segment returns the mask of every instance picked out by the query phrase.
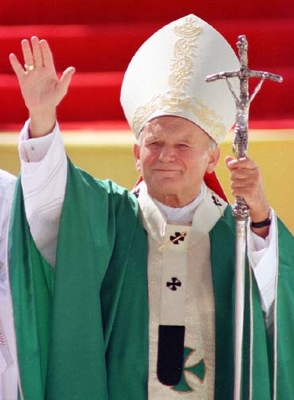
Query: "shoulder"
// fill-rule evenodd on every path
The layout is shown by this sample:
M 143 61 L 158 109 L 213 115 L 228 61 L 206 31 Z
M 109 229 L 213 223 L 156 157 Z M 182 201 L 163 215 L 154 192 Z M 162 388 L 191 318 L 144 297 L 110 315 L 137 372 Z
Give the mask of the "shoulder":
M 227 204 L 226 208 L 223 211 L 222 215 L 217 222 L 213 229 L 215 231 L 222 232 L 223 235 L 226 232 L 230 234 L 231 235 L 235 235 L 235 228 L 236 222 L 232 212 L 232 206 L 228 204 Z
M 111 198 L 113 203 L 117 205 L 120 205 L 136 211 L 137 212 L 139 207 L 137 199 L 135 195 L 127 189 L 114 182 L 110 180 L 102 180 L 97 183 L 104 187 L 108 194 Z
M 290 265 L 294 268 L 294 237 L 293 235 L 281 220 L 277 217 L 278 236 L 279 252 L 280 262 L 281 262 L 286 265 Z
M 87 172 L 69 163 L 68 176 L 67 195 L 71 195 L 77 200 L 75 201 L 83 200 L 89 203 L 104 205 L 108 207 L 123 208 L 133 210 L 138 208 L 136 197 L 125 188 L 116 183 L 111 180 L 102 180 L 95 178 Z

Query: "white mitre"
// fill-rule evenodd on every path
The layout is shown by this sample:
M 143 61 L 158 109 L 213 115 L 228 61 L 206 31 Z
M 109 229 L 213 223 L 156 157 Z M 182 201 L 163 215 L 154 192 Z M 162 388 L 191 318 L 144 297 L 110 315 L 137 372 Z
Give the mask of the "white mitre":
M 121 88 L 121 104 L 128 122 L 134 134 L 137 138 L 147 122 L 158 116 L 171 115 L 182 117 L 192 121 L 200 127 L 219 144 L 224 140 L 226 134 L 232 127 L 235 121 L 236 107 L 234 99 L 224 80 L 219 80 L 209 83 L 205 81 L 206 76 L 220 72 L 240 69 L 240 63 L 234 51 L 222 35 L 206 22 L 196 16 L 191 14 L 170 23 L 155 33 L 141 46 L 132 59 L 126 71 Z M 238 92 L 239 81 L 236 77 L 230 80 L 236 94 Z

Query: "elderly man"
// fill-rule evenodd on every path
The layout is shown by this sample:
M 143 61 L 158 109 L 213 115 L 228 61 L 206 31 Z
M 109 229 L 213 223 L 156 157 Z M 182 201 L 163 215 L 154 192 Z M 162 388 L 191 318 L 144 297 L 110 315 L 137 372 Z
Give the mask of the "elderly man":
M 153 35 L 139 48 L 127 68 L 121 90 L 121 103 L 130 126 L 137 140 L 134 149 L 136 165 L 143 179 L 134 190 L 139 202 L 149 242 L 148 280 L 149 284 L 149 399 L 233 399 L 234 297 L 235 224 L 231 208 L 224 199 L 214 172 L 220 156 L 219 145 L 235 121 L 235 100 L 223 82 L 206 83 L 206 76 L 217 72 L 240 69 L 239 60 L 225 39 L 207 23 L 192 14 L 167 25 Z M 285 399 L 294 393 L 294 386 L 290 384 L 294 351 L 283 344 L 285 337 L 290 338 L 294 327 L 290 311 L 286 316 L 283 309 L 293 298 L 293 291 L 288 293 L 288 283 L 281 278 L 285 272 L 283 256 L 293 268 L 292 236 L 285 229 L 267 202 L 258 166 L 249 158 L 237 160 L 227 157 L 226 163 L 231 173 L 233 195 L 244 197 L 251 213 L 248 229 L 248 268 L 244 335 L 242 391 L 244 398 Z M 277 259 L 277 230 L 280 238 L 280 250 L 287 242 L 291 256 L 281 250 Z M 238 95 L 239 80 L 233 79 L 230 83 Z M 287 293 L 287 300 L 283 297 Z
M 142 378 L 140 383 L 146 392 L 138 394 L 136 400 L 147 398 L 152 400 L 177 399 L 233 399 L 233 350 L 235 229 L 230 207 L 225 200 L 214 173 L 220 154 L 218 146 L 234 122 L 234 101 L 220 82 L 205 84 L 205 76 L 220 70 L 239 68 L 237 57 L 223 37 L 205 22 L 192 14 L 164 27 L 144 43 L 130 63 L 123 82 L 121 100 L 126 116 L 137 139 L 134 149 L 137 167 L 141 171 L 143 179 L 134 190 L 141 208 L 144 224 L 148 233 L 149 357 L 148 390 Z M 251 226 L 248 237 L 248 264 L 246 292 L 243 393 L 244 398 L 289 399 L 294 393 L 291 381 L 294 356 L 290 345 L 294 326 L 287 303 L 293 302 L 293 292 L 289 284 L 293 278 L 293 239 L 270 208 L 263 191 L 259 169 L 251 159 L 235 160 L 227 157 L 227 164 L 231 173 L 233 194 L 244 197 L 250 208 Z M 69 186 L 65 191 L 66 177 L 66 158 L 56 120 L 56 107 L 66 93 L 74 68 L 67 69 L 60 80 L 56 76 L 51 52 L 46 41 L 33 37 L 30 44 L 26 39 L 22 43 L 26 71 L 12 53 L 10 60 L 19 81 L 30 116 L 21 134 L 22 181 L 28 220 L 40 219 L 40 229 L 33 232 L 38 247 L 54 263 L 58 223 L 65 192 L 65 201 L 60 222 L 56 264 L 63 249 L 74 251 L 75 257 L 84 250 L 76 251 L 63 244 L 63 240 L 71 241 L 79 233 L 80 240 L 87 230 L 92 230 L 96 223 L 77 207 L 74 214 L 67 211 L 83 191 L 83 185 L 77 185 L 70 165 Z M 129 389 L 138 382 L 139 376 L 128 374 Z M 36 182 L 36 190 L 28 194 L 26 187 L 33 178 Z M 281 250 L 277 259 L 277 232 L 285 250 Z M 44 230 L 51 220 L 52 208 L 55 221 L 45 235 Z M 144 338 L 145 328 L 144 324 L 137 330 L 137 336 Z M 140 364 L 146 355 L 138 355 L 138 366 L 133 368 L 137 375 Z M 96 193 L 91 193 L 91 207 L 95 204 Z M 90 257 L 95 258 L 94 248 L 88 247 Z M 75 258 L 69 257 L 73 268 L 76 263 Z M 132 394 L 119 398 L 133 399 Z M 124 333 L 116 331 L 117 339 Z M 109 399 L 118 399 L 110 393 Z M 132 319 L 130 315 L 125 331 Z M 60 397 L 48 396 L 55 400 Z

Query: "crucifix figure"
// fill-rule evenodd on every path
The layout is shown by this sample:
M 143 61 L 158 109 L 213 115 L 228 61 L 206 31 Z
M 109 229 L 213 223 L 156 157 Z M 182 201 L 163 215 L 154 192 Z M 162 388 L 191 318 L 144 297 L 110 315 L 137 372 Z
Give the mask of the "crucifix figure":
M 234 131 L 233 152 L 238 159 L 246 157 L 248 148 L 248 130 L 249 108 L 252 101 L 261 87 L 265 79 L 269 79 L 278 82 L 282 82 L 282 77 L 278 75 L 262 71 L 249 70 L 248 65 L 248 43 L 245 35 L 239 35 L 237 43 L 240 65 L 239 70 L 220 72 L 206 77 L 206 82 L 211 82 L 220 79 L 225 79 L 229 89 L 235 99 L 236 109 L 236 122 Z M 236 197 L 235 203 L 233 209 L 233 215 L 236 221 L 236 250 L 235 283 L 235 359 L 234 382 L 234 400 L 241 400 L 242 365 L 242 356 L 243 338 L 244 316 L 245 273 L 246 239 L 246 233 L 247 221 L 249 214 L 249 209 L 245 201 L 242 197 Z M 239 96 L 235 93 L 234 89 L 228 78 L 239 78 L 240 84 L 240 91 Z M 261 79 L 251 95 L 249 93 L 249 79 L 254 77 Z
M 265 79 L 282 82 L 283 78 L 279 75 L 263 71 L 250 70 L 248 67 L 248 43 L 245 35 L 239 35 L 237 44 L 240 63 L 240 69 L 232 71 L 226 71 L 207 76 L 205 81 L 210 82 L 220 79 L 225 79 L 228 86 L 235 100 L 236 106 L 236 121 L 234 133 L 233 152 L 238 159 L 246 156 L 248 148 L 248 130 L 249 108 L 252 101 L 261 87 Z M 233 212 L 235 217 L 238 219 L 246 219 L 248 215 L 248 211 L 247 206 L 243 199 L 237 198 L 236 201 L 236 205 Z M 239 98 L 235 91 L 228 78 L 232 78 L 237 77 L 240 81 L 240 89 Z M 252 94 L 249 94 L 249 78 L 260 78 L 260 82 L 255 88 Z

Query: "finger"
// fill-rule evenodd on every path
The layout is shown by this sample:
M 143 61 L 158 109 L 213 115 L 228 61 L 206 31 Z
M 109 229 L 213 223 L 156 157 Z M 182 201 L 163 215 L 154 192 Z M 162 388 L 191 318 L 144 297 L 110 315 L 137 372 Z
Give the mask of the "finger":
M 242 168 L 242 169 L 245 168 L 241 166 L 238 160 L 234 159 L 233 159 L 228 162 L 226 162 L 228 168 L 231 172 L 232 174 L 235 171 L 237 171 Z
M 230 156 L 226 156 L 225 158 L 225 162 L 228 163 L 229 163 L 234 160 L 234 158 Z
M 247 161 L 247 159 L 246 158 L 238 159 L 228 156 L 225 159 L 225 161 L 229 169 L 234 170 L 232 169 L 244 168 Z
M 238 159 L 237 162 L 238 168 L 250 169 L 254 169 L 258 166 L 257 165 L 254 161 L 249 158 L 245 157 L 245 158 Z
M 25 74 L 25 71 L 22 65 L 18 60 L 15 54 L 13 53 L 12 52 L 9 56 L 9 60 L 12 67 L 12 68 L 19 79 L 22 75 Z
M 29 41 L 27 39 L 23 39 L 21 42 L 21 44 L 23 55 L 25 65 L 30 66 L 30 65 L 34 65 L 34 59 L 32 51 L 30 45 Z
M 39 43 L 40 44 L 40 48 L 42 53 L 43 63 L 44 66 L 55 70 L 54 60 L 53 59 L 53 55 L 50 48 L 48 43 L 46 40 L 42 39 Z
M 243 159 L 232 159 L 226 160 L 227 166 L 231 171 L 236 170 L 257 170 L 258 168 L 257 164 L 250 159 L 246 158 L 241 158 Z
M 231 189 L 235 191 L 240 190 L 244 191 L 248 194 L 256 189 L 256 185 L 249 179 L 244 179 L 242 180 L 235 180 L 231 182 Z
M 43 59 L 41 50 L 40 46 L 40 42 L 38 38 L 35 36 L 34 35 L 31 39 L 31 45 L 33 53 L 33 65 L 34 63 L 35 67 L 39 67 L 43 66 Z
M 243 180 L 245 179 L 258 180 L 259 176 L 258 170 L 256 169 L 242 168 L 239 168 L 231 170 L 231 178 L 234 180 Z

